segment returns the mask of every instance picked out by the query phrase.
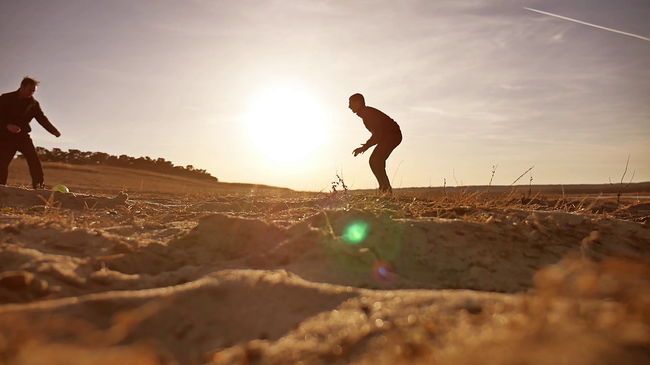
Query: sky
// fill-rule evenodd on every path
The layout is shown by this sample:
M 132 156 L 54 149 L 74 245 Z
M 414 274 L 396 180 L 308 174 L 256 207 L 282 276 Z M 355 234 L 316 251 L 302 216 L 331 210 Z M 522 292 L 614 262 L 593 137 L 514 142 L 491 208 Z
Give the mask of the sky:
M 265 0 L 111 0 L 23 0 L 3 2 L 0 13 L 0 92 L 16 91 L 23 76 L 30 75 L 41 82 L 35 97 L 62 136 L 56 139 L 33 121 L 32 137 L 38 146 L 167 159 L 178 165 L 204 169 L 224 182 L 256 183 L 314 191 L 328 191 L 337 174 L 353 189 L 374 188 L 378 185 L 368 166 L 369 153 L 354 158 L 351 151 L 371 137 L 360 119 L 347 108 L 349 95 L 362 92 L 368 104 L 385 112 L 399 123 L 405 139 L 388 160 L 387 172 L 394 188 L 489 184 L 494 166 L 498 165 L 492 185 L 509 185 L 530 167 L 534 184 L 573 184 L 619 182 L 629 154 L 628 180 L 634 171 L 634 182 L 650 181 L 650 40 L 650 3 L 646 0 L 400 0 Z M 327 128 L 308 138 L 311 152 L 296 161 L 277 161 L 256 146 L 246 123 L 257 101 L 279 89 L 294 90 L 308 96 L 324 113 Z M 525 7 L 620 31 L 607 30 L 532 11 Z M 528 184 L 531 174 L 517 182 Z

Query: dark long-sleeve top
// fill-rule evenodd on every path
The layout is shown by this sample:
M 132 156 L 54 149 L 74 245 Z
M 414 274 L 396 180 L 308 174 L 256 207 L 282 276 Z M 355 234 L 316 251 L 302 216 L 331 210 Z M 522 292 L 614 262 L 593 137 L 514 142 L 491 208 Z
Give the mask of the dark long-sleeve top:
M 7 132 L 7 125 L 12 124 L 18 126 L 21 130 L 17 135 L 27 135 L 31 130 L 30 124 L 31 120 L 35 118 L 39 124 L 49 132 L 54 135 L 58 134 L 58 131 L 44 114 L 40 106 L 39 102 L 32 97 L 26 98 L 20 98 L 18 90 L 14 92 L 7 93 L 0 95 L 0 133 L 6 136 L 14 133 Z
M 384 141 L 391 141 L 401 137 L 401 131 L 399 125 L 394 120 L 384 113 L 377 109 L 369 106 L 366 106 L 357 113 L 357 115 L 362 118 L 364 125 L 372 134 L 369 140 L 363 145 L 366 147 L 370 147 Z

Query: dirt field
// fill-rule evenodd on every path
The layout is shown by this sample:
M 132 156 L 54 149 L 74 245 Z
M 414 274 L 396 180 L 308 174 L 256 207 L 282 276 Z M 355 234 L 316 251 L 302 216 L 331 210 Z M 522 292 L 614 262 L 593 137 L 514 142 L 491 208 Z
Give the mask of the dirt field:
M 650 202 L 631 189 L 621 201 L 540 193 L 466 191 L 401 193 L 388 197 L 367 192 L 301 193 L 283 189 L 243 184 L 213 184 L 121 169 L 45 164 L 47 181 L 66 184 L 73 193 L 25 190 L 29 180 L 23 164 L 13 163 L 8 187 L 0 187 L 0 364 L 542 364 L 650 364 Z

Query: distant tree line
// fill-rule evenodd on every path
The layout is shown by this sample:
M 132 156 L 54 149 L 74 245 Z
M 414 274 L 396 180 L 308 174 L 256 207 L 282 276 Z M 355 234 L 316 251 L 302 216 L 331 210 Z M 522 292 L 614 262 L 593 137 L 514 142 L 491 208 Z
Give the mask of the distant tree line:
M 78 165 L 103 165 L 136 169 L 156 172 L 164 174 L 187 177 L 198 179 L 209 180 L 217 182 L 217 178 L 207 173 L 205 169 L 196 169 L 191 164 L 184 167 L 180 166 L 175 166 L 173 163 L 162 158 L 153 159 L 149 157 L 142 157 L 136 158 L 125 155 L 116 156 L 101 152 L 91 152 L 69 149 L 67 152 L 55 147 L 51 151 L 42 147 L 35 147 L 41 161 L 50 162 L 60 162 Z

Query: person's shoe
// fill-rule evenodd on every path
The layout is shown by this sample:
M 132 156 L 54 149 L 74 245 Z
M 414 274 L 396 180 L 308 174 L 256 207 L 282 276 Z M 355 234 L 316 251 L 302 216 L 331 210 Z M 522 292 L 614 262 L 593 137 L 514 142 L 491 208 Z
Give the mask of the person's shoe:
M 45 188 L 45 184 L 43 183 L 33 183 L 33 189 L 36 190 L 44 190 Z
M 385 195 L 392 195 L 392 188 L 390 187 L 380 187 L 379 190 L 380 194 Z

